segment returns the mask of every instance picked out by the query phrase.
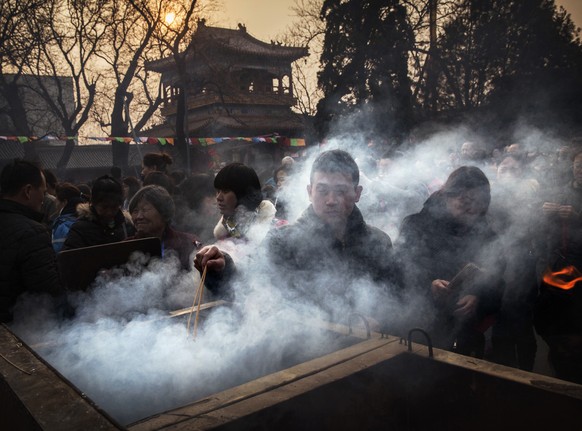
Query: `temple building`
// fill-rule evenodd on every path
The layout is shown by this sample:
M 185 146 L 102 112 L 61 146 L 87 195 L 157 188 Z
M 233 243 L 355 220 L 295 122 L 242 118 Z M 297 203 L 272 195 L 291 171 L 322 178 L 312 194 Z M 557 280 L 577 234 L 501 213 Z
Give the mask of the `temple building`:
M 248 34 L 245 25 L 239 24 L 238 29 L 230 29 L 206 26 L 204 20 L 200 20 L 195 34 L 187 50 L 182 74 L 171 56 L 147 64 L 148 69 L 161 74 L 161 80 L 165 93 L 165 101 L 161 111 L 165 119 L 164 123 L 153 128 L 149 133 L 159 136 L 175 136 L 175 129 L 178 100 L 182 91 L 186 91 L 186 106 L 187 112 L 185 128 L 189 137 L 268 136 L 274 134 L 290 137 L 303 137 L 303 117 L 291 109 L 296 103 L 293 91 L 291 63 L 309 54 L 307 48 L 285 46 L 276 42 L 265 43 Z

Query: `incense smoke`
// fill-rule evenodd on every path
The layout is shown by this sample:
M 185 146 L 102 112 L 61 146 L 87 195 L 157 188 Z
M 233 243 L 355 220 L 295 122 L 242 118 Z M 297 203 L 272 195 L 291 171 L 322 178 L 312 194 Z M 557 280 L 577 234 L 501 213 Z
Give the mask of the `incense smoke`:
M 77 313 L 73 319 L 64 322 L 50 315 L 39 298 L 23 297 L 15 311 L 15 323 L 12 329 L 76 386 L 121 423 L 127 424 L 162 411 L 180 406 L 216 392 L 338 348 L 347 342 L 335 334 L 321 330 L 315 322 L 327 320 L 330 316 L 346 318 L 351 311 L 367 312 L 378 301 L 377 288 L 369 279 L 344 280 L 346 296 L 320 306 L 301 297 L 290 298 L 283 286 L 273 285 L 272 280 L 277 279 L 276 268 L 268 268 L 261 247 L 262 233 L 245 244 L 225 243 L 219 244 L 232 255 L 240 272 L 234 286 L 234 305 L 216 308 L 204 313 L 196 340 L 187 331 L 186 316 L 169 318 L 168 311 L 191 306 L 200 274 L 180 272 L 178 261 L 152 259 L 146 267 L 146 257 L 137 254 L 124 268 L 108 272 L 98 279 L 92 289 L 70 296 Z M 370 148 L 364 139 L 346 134 L 329 139 L 323 149 L 340 148 L 349 151 L 358 162 L 362 172 L 363 195 L 358 205 L 368 223 L 385 230 L 394 242 L 403 217 L 421 209 L 426 198 L 442 184 L 452 169 L 452 156 L 471 134 L 465 129 L 434 134 L 415 146 L 391 155 L 389 168 L 379 176 L 376 165 L 366 163 L 370 156 Z M 280 194 L 287 206 L 290 221 L 294 221 L 309 204 L 306 188 L 312 161 L 320 150 L 316 148 L 309 151 Z M 531 151 L 552 149 L 550 139 L 537 132 L 520 138 Z M 311 281 L 312 288 L 338 285 L 333 275 L 321 273 Z M 496 196 L 495 206 L 509 207 L 514 199 L 510 188 Z M 409 303 L 405 310 L 398 310 L 387 304 L 386 309 L 395 315 L 424 312 L 417 304 Z M 507 225 L 500 240 L 500 248 L 512 239 L 512 229 Z M 484 170 L 491 182 L 495 183 L 494 170 L 484 164 Z

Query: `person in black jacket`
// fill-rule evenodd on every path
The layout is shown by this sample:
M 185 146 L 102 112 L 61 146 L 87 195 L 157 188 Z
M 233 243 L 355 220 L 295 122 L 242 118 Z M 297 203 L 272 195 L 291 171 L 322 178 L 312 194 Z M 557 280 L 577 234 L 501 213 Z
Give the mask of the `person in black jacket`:
M 47 228 L 41 222 L 43 215 L 41 209 L 46 188 L 44 176 L 41 170 L 33 164 L 22 160 L 15 160 L 2 170 L 0 182 L 1 191 L 0 208 L 0 322 L 9 322 L 13 319 L 12 310 L 18 296 L 25 292 L 48 293 L 54 296 L 60 296 L 64 291 L 59 275 L 55 254 Z
M 540 257 L 539 265 L 543 271 L 534 316 L 535 329 L 548 345 L 549 351 L 548 358 L 558 378 L 582 384 L 582 147 L 572 151 L 571 175 L 573 179 L 558 193 L 554 194 L 550 202 L 544 202 L 542 209 L 546 224 L 544 252 Z
M 122 211 L 123 197 L 122 185 L 116 180 L 109 176 L 102 176 L 97 179 L 92 187 L 90 204 L 81 204 L 77 206 L 78 219 L 71 227 L 63 246 L 62 251 L 72 249 L 118 242 L 126 239 L 135 233 L 130 217 Z
M 384 232 L 366 223 L 357 205 L 363 189 L 359 182 L 359 168 L 350 154 L 342 150 L 332 150 L 321 153 L 313 163 L 307 190 L 311 204 L 295 223 L 282 226 L 271 231 L 265 242 L 269 263 L 277 283 L 285 292 L 287 299 L 293 302 L 307 301 L 322 310 L 330 320 L 344 322 L 353 313 L 358 313 L 366 317 L 376 328 L 395 333 L 401 332 L 398 313 L 401 309 L 400 298 L 400 275 L 394 264 L 391 238 Z
M 486 216 L 490 202 L 490 185 L 486 176 L 479 168 L 472 166 L 462 166 L 452 172 L 441 189 L 430 196 L 419 213 L 409 215 L 403 220 L 396 246 L 396 252 L 405 270 L 411 326 L 419 326 L 429 333 L 435 346 L 462 354 L 483 357 L 485 341 L 483 331 L 494 321 L 486 318 L 494 315 L 499 308 L 504 285 L 501 277 L 503 273 L 502 257 L 496 245 L 496 234 L 489 225 Z M 466 272 L 465 284 L 457 285 L 450 282 L 468 265 L 476 270 Z

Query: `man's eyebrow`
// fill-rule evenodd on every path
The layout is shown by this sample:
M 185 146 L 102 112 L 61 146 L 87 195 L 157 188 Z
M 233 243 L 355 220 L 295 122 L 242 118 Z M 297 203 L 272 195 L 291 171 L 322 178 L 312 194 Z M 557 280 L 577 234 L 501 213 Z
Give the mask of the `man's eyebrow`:
M 345 190 L 350 189 L 350 186 L 343 184 L 336 185 L 325 183 L 317 183 L 315 186 L 316 189 L 323 188 L 330 188 L 336 190 Z

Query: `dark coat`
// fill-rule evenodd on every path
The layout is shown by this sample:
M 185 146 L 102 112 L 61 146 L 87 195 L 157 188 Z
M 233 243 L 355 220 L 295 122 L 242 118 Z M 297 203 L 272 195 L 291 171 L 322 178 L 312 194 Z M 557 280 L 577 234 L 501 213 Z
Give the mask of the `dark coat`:
M 440 279 L 449 281 L 470 262 L 475 264 L 484 271 L 468 289 L 458 293 L 457 298 L 465 294 L 473 294 L 479 298 L 478 318 L 494 313 L 498 310 L 503 292 L 503 259 L 496 247 L 496 235 L 483 216 L 468 230 L 456 222 L 446 211 L 444 200 L 437 191 L 426 201 L 421 212 L 408 216 L 403 220 L 396 246 L 396 252 L 406 274 L 405 282 L 412 313 L 411 324 L 423 327 L 433 333 L 438 345 L 446 348 L 454 338 L 453 327 L 456 323 L 451 315 L 456 303 L 439 304 L 432 298 L 431 285 L 433 280 Z
M 542 282 L 535 312 L 535 323 L 537 332 L 544 337 L 572 334 L 582 337 L 582 283 L 578 282 L 571 290 L 563 290 L 555 287 L 549 286 Z M 553 271 L 557 271 L 572 265 L 579 271 L 572 278 L 579 277 L 582 272 L 582 216 L 566 220 L 560 218 L 556 214 L 548 216 L 547 225 L 547 254 L 543 263 L 543 268 Z M 570 184 L 554 200 L 563 205 L 572 205 L 577 213 L 582 213 L 582 189 L 576 189 Z
M 559 265 L 564 262 L 556 262 L 560 256 L 566 257 L 566 260 L 577 267 L 582 271 L 582 217 L 572 218 L 568 220 L 560 218 L 558 214 L 552 214 L 547 216 L 546 223 L 546 238 L 547 252 L 546 261 L 549 266 Z M 551 201 L 564 205 L 571 205 L 577 213 L 582 212 L 582 189 L 574 188 L 572 182 L 558 194 L 554 195 Z
M 191 254 L 200 247 L 201 244 L 195 236 L 188 233 L 175 230 L 170 227 L 167 227 L 162 238 L 162 252 L 164 256 L 171 251 L 175 252 L 181 263 L 183 269 L 188 270 L 192 269 L 192 259 L 190 259 Z
M 52 247 L 50 236 L 46 227 L 41 222 L 43 215 L 27 207 L 8 200 L 0 199 L 0 321 L 5 322 L 12 320 L 11 309 L 15 302 L 17 297 L 24 292 L 31 292 L 48 293 L 55 296 L 64 293 L 60 280 L 56 259 L 56 255 Z
M 110 227 L 101 223 L 94 209 L 88 204 L 81 204 L 76 208 L 79 215 L 78 220 L 72 225 L 63 246 L 62 251 L 66 250 L 78 248 L 112 243 L 122 241 L 133 235 L 135 231 L 129 218 L 120 209 L 115 218 L 114 225 Z
M 199 249 L 202 245 L 194 235 L 188 233 L 175 230 L 171 227 L 167 227 L 162 238 L 162 256 L 176 255 L 180 262 L 183 270 L 192 270 L 193 264 L 193 257 L 192 253 Z M 213 299 L 232 299 L 232 293 L 230 283 L 236 272 L 236 267 L 232 259 L 228 254 L 223 252 L 225 259 L 226 265 L 224 270 L 218 273 L 211 271 L 207 273 L 205 284 L 206 287 L 212 294 Z M 140 238 L 138 235 L 126 238 L 129 240 Z
M 201 246 L 201 245 L 196 236 L 188 233 L 175 230 L 171 227 L 167 227 L 161 240 L 162 252 L 163 257 L 173 254 L 179 259 L 182 269 L 187 270 L 192 270 L 192 259 L 190 259 L 191 254 Z M 130 240 L 139 238 L 143 238 L 138 235 L 126 238 Z
M 547 342 L 549 349 L 549 357 L 558 378 L 582 384 L 582 283 L 579 279 L 582 275 L 582 217 L 580 213 L 582 209 L 582 189 L 576 189 L 571 182 L 559 195 L 553 196 L 551 200 L 562 205 L 571 205 L 579 215 L 568 219 L 562 219 L 556 214 L 549 215 L 547 221 L 547 253 L 541 267 L 548 271 L 555 272 L 572 266 L 576 269 L 571 276 L 564 277 L 563 281 L 571 281 L 578 280 L 571 289 L 566 290 L 551 285 L 542 280 L 534 314 L 535 330 Z
M 380 230 L 367 224 L 356 206 L 348 219 L 344 241 L 337 240 L 330 227 L 322 222 L 310 206 L 295 223 L 273 229 L 267 239 L 267 250 L 275 283 L 283 285 L 291 299 L 308 299 L 314 301 L 318 306 L 329 309 L 333 318 L 338 309 L 349 310 L 358 300 L 362 285 L 357 283 L 367 280 L 373 284 L 376 302 L 368 314 L 385 323 L 385 312 L 391 299 L 389 295 L 396 293 L 398 289 L 398 275 L 392 259 L 392 244 L 388 235 Z M 341 301 L 341 306 L 334 308 Z

